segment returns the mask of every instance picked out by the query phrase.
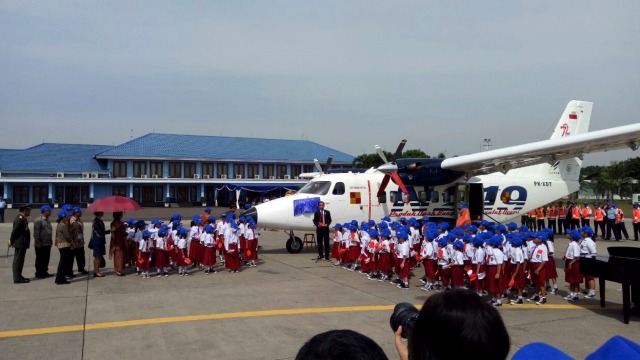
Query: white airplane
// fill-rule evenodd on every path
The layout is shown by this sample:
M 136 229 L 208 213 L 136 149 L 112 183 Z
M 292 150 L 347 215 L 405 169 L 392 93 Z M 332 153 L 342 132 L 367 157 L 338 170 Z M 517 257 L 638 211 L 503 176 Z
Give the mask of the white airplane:
M 579 177 L 583 154 L 625 148 L 637 149 L 640 144 L 640 123 L 592 132 L 588 132 L 593 103 L 573 100 L 567 105 L 549 140 L 535 142 L 446 159 L 399 159 L 389 164 L 378 145 L 376 150 L 386 164 L 361 172 L 331 173 L 313 172 L 311 181 L 293 195 L 277 199 L 248 209 L 241 215 L 253 217 L 261 227 L 285 230 L 289 236 L 286 247 L 291 254 L 301 252 L 303 244 L 293 231 L 316 232 L 312 220 L 319 201 L 323 201 L 332 216 L 333 224 L 373 219 L 379 221 L 384 217 L 430 217 L 431 221 L 455 221 L 460 201 L 468 203 L 472 221 L 478 221 L 484 218 L 490 221 L 503 223 L 579 190 Z M 405 139 L 396 151 L 396 158 L 403 150 Z

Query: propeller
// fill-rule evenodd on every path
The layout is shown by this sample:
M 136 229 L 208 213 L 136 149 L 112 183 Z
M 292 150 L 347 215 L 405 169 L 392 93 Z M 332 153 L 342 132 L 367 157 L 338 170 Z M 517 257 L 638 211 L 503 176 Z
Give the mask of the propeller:
M 404 194 L 405 203 L 409 203 L 409 193 L 406 187 L 403 183 L 397 171 L 397 165 L 388 161 L 381 147 L 377 145 L 375 147 L 376 152 L 380 157 L 383 160 L 384 164 L 377 169 L 385 174 L 378 191 L 377 196 L 378 197 L 382 196 L 391 177 L 399 187 Z M 400 143 L 394 154 L 394 160 L 400 157 L 403 149 L 406 144 L 407 140 L 403 139 Z
M 325 173 L 330 170 L 333 158 L 333 154 L 330 154 L 327 159 L 326 163 L 325 164 L 325 169 L 324 171 L 318 159 L 314 159 L 314 164 L 316 168 L 320 174 Z

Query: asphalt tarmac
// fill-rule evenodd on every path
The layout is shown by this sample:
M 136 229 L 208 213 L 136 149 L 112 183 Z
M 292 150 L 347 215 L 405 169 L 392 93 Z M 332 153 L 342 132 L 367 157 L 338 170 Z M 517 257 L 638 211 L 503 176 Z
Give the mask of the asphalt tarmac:
M 144 279 L 129 272 L 125 277 L 113 277 L 112 262 L 107 259 L 106 277 L 97 279 L 77 275 L 70 285 L 57 286 L 52 279 L 34 280 L 34 250 L 29 248 L 23 275 L 32 279 L 30 284 L 13 284 L 11 273 L 12 249 L 8 259 L 4 249 L 0 258 L 0 280 L 3 284 L 0 296 L 0 359 L 94 359 L 99 360 L 120 359 L 293 359 L 301 345 L 313 335 L 332 329 L 350 329 L 363 333 L 376 341 L 392 360 L 397 357 L 389 324 L 389 317 L 396 302 L 407 302 L 420 305 L 433 293 L 419 290 L 419 278 L 423 270 L 417 268 L 409 290 L 401 290 L 387 282 L 370 281 L 363 275 L 336 267 L 330 262 L 315 262 L 316 248 L 305 248 L 301 254 L 289 255 L 283 247 L 287 236 L 282 232 L 261 229 L 260 243 L 262 247 L 258 268 L 244 267 L 239 274 L 228 273 L 220 267 L 218 273 L 207 275 L 194 268 L 186 278 L 173 273 L 168 277 Z M 499 310 L 508 328 L 512 343 L 511 354 L 527 343 L 541 341 L 557 347 L 576 358 L 583 358 L 615 334 L 640 342 L 640 317 L 632 317 L 629 325 L 622 323 L 621 288 L 618 283 L 607 283 L 607 307 L 600 310 L 598 297 L 569 304 L 561 298 L 567 294 L 567 285 L 560 280 L 560 295 L 549 295 L 547 306 L 538 306 L 531 303 L 521 306 L 505 305 Z M 125 215 L 149 219 L 156 216 L 166 220 L 171 213 L 181 212 L 185 219 L 202 212 L 202 208 L 163 209 L 158 208 Z M 639 247 L 636 241 L 617 242 L 597 241 L 599 254 L 606 254 L 606 246 L 617 245 Z M 11 223 L 0 224 L 0 239 L 8 240 L 11 229 Z M 556 242 L 557 263 L 567 244 L 566 239 L 558 238 Z M 48 272 L 55 273 L 58 261 L 58 252 L 54 247 Z M 92 216 L 87 213 L 84 219 L 88 238 Z M 90 249 L 86 250 L 87 263 L 92 265 Z M 16 213 L 10 210 L 6 220 L 10 222 Z M 40 212 L 34 208 L 31 219 L 35 219 Z M 214 209 L 215 216 L 225 209 Z

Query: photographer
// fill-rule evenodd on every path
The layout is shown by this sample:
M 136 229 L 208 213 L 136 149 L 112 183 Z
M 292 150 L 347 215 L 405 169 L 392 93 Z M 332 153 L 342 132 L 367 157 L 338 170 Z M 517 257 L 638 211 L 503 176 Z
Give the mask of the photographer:
M 407 360 L 436 359 L 440 360 L 453 359 L 506 359 L 510 346 L 509 336 L 501 316 L 494 307 L 486 303 L 474 293 L 463 289 L 456 289 L 450 291 L 439 293 L 428 298 L 419 312 L 416 308 L 409 304 L 403 303 L 397 305 L 390 319 L 391 326 L 395 333 L 395 344 L 401 360 Z M 408 338 L 408 344 L 403 343 L 402 338 Z

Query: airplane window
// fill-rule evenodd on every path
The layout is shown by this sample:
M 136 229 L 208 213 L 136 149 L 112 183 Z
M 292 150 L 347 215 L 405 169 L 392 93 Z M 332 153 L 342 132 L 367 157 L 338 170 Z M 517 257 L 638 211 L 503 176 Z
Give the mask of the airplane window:
M 322 195 L 326 195 L 331 187 L 331 182 L 327 181 L 312 181 L 299 190 L 299 193 L 309 194 Z
M 439 201 L 439 192 L 437 191 L 432 191 L 431 194 L 431 202 L 436 203 L 440 202 Z
M 427 198 L 427 193 L 424 191 L 419 191 L 418 195 L 420 203 L 425 203 L 429 200 Z
M 339 182 L 335 184 L 332 194 L 335 195 L 343 195 L 345 192 L 345 187 L 344 183 L 340 182 Z
M 378 198 L 379 203 L 386 203 L 386 192 L 383 192 Z
M 393 191 L 392 191 L 390 193 L 390 200 L 393 204 L 394 203 L 399 200 L 399 192 Z

